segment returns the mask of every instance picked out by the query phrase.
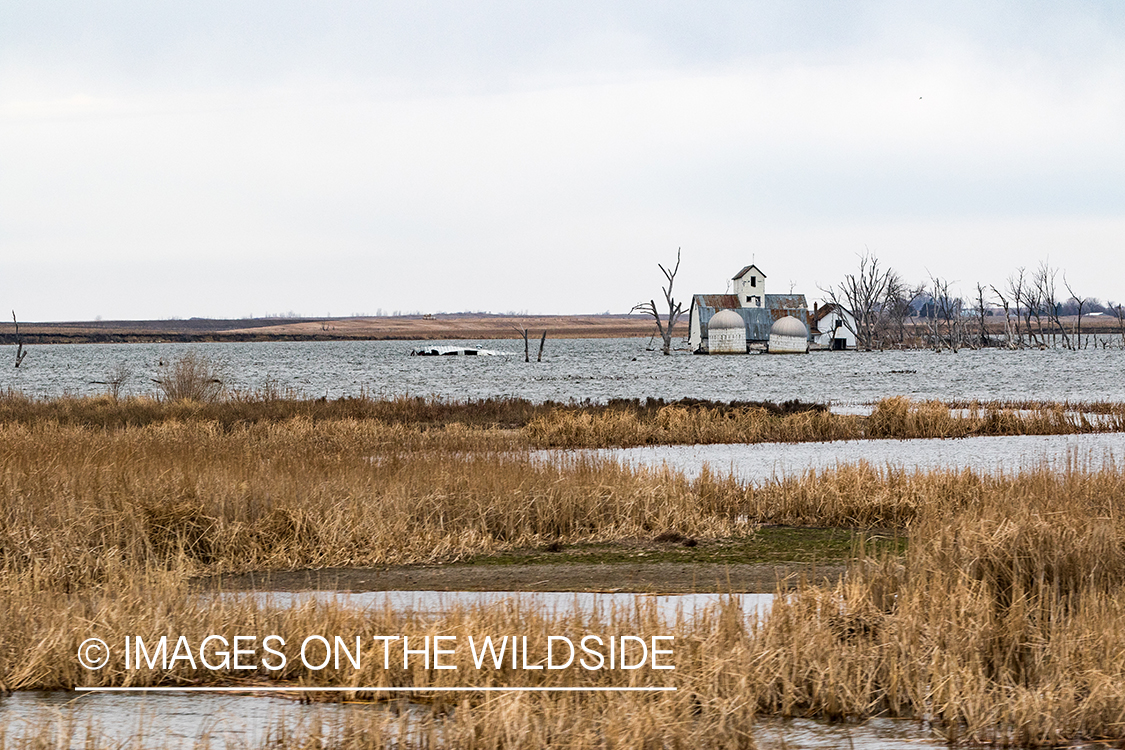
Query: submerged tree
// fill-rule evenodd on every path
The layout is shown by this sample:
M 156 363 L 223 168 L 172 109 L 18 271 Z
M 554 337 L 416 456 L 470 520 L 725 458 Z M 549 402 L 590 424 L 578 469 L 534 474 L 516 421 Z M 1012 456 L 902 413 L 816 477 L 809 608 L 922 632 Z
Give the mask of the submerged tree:
M 878 318 L 886 303 L 888 287 L 898 278 L 890 269 L 881 268 L 878 259 L 868 251 L 861 255 L 858 273 L 846 275 L 839 287 L 843 305 L 835 290 L 827 289 L 832 302 L 848 309 L 856 322 L 857 347 L 861 349 L 872 349 L 875 343 Z
M 671 272 L 660 263 L 658 266 L 667 279 L 667 286 L 662 287 L 668 309 L 668 313 L 665 326 L 662 321 L 660 312 L 654 300 L 644 303 L 639 303 L 632 308 L 631 312 L 641 312 L 653 316 L 663 341 L 663 355 L 670 355 L 673 327 L 682 313 L 682 305 L 673 299 L 673 285 L 680 263 L 680 247 L 677 251 L 677 261 Z
M 21 335 L 20 335 L 18 323 L 14 309 L 12 312 L 13 321 L 15 328 L 15 333 L 17 344 L 17 348 L 15 356 L 15 368 L 19 368 L 21 365 L 27 353 L 24 349 Z

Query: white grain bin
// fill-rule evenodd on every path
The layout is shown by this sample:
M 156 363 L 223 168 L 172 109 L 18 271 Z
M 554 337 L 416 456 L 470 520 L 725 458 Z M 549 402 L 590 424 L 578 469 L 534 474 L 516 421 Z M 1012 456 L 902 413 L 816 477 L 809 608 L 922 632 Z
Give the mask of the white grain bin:
M 769 353 L 807 353 L 809 349 L 807 327 L 799 320 L 791 316 L 786 316 L 776 321 L 771 328 L 768 346 Z
M 746 342 L 746 329 L 744 320 L 738 313 L 728 309 L 724 309 L 712 316 L 708 324 L 708 353 L 713 354 L 743 354 L 747 353 Z

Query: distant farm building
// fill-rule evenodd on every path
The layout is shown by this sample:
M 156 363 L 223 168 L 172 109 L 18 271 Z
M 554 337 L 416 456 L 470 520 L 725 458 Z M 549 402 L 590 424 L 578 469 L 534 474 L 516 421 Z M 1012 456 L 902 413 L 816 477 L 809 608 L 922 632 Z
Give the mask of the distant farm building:
M 827 303 L 820 306 L 814 306 L 814 311 L 812 317 L 811 335 L 813 343 L 822 348 L 834 350 L 854 349 L 856 345 L 856 324 L 854 318 L 848 310 L 835 303 Z
M 736 336 L 732 331 L 734 315 L 741 321 L 744 339 L 740 353 L 755 349 L 766 351 L 769 346 L 774 323 L 789 316 L 805 330 L 801 351 L 807 351 L 809 338 L 807 327 L 802 321 L 809 321 L 809 312 L 804 294 L 766 294 L 765 289 L 766 275 L 753 264 L 742 269 L 732 280 L 732 292 L 723 294 L 698 294 L 693 296 L 689 314 L 689 346 L 695 353 L 731 353 L 731 347 L 737 347 Z M 790 339 L 798 335 L 790 324 L 786 324 L 786 346 L 796 346 Z

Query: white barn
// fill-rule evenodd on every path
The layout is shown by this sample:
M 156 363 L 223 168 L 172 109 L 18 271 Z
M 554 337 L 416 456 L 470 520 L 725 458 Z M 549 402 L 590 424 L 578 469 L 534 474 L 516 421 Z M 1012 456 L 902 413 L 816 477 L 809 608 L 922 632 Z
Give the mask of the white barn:
M 736 348 L 743 354 L 750 349 L 764 349 L 768 343 L 773 324 L 782 317 L 791 316 L 802 322 L 809 319 L 807 303 L 803 294 L 767 294 L 765 288 L 766 275 L 755 265 L 751 264 L 741 269 L 731 280 L 730 291 L 722 294 L 697 294 L 693 296 L 689 312 L 689 326 L 688 343 L 692 351 L 698 353 L 733 353 Z M 731 340 L 735 317 L 741 322 L 743 336 L 740 349 Z
M 810 332 L 812 342 L 820 348 L 835 350 L 844 350 L 856 348 L 856 324 L 854 318 L 848 310 L 835 303 L 827 303 L 823 305 L 815 305 L 812 317 L 812 328 Z

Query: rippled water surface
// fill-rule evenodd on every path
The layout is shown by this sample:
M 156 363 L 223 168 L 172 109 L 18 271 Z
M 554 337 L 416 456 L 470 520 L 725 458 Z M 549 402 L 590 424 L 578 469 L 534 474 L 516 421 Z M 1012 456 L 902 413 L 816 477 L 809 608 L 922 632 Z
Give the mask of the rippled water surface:
M 647 339 L 548 340 L 543 363 L 523 363 L 522 348 L 516 341 L 484 341 L 485 346 L 514 353 L 505 357 L 409 357 L 410 350 L 422 342 L 343 342 L 32 345 L 22 368 L 0 367 L 0 388 L 15 388 L 36 396 L 101 393 L 112 369 L 123 363 L 134 370 L 125 390 L 152 393 L 161 361 L 168 362 L 190 348 L 205 353 L 221 363 L 228 386 L 251 390 L 270 380 L 308 395 L 333 397 L 358 394 L 439 396 L 459 399 L 511 395 L 538 401 L 654 397 L 673 399 L 689 397 L 723 400 L 801 400 L 867 403 L 889 395 L 944 399 L 1024 399 L 1125 401 L 1125 353 L 1120 349 L 1022 351 L 900 352 L 825 352 L 802 356 L 759 355 L 710 357 L 683 354 L 667 357 L 646 350 Z M 0 347 L 0 358 L 10 354 L 8 346 Z
M 711 471 L 723 475 L 730 474 L 744 481 L 759 483 L 786 476 L 799 476 L 812 469 L 821 470 L 864 461 L 878 468 L 889 466 L 908 470 L 971 469 L 979 473 L 1012 473 L 1044 466 L 1063 470 L 1069 467 L 1125 469 L 1125 433 L 1096 433 L 1079 435 L 1015 436 L 989 436 L 953 439 L 865 440 L 807 443 L 785 443 L 680 445 L 574 451 L 539 451 L 536 455 L 548 460 L 584 455 L 613 458 L 627 465 L 657 467 L 666 466 L 695 478 L 706 464 Z
M 349 592 L 317 591 L 294 592 L 230 593 L 230 597 L 252 596 L 280 607 L 295 606 L 307 601 L 334 602 L 357 608 L 376 608 L 389 607 L 395 610 L 411 610 L 423 612 L 443 612 L 455 607 L 507 606 L 561 613 L 621 610 L 654 605 L 659 616 L 671 624 L 680 611 L 689 618 L 697 611 L 727 600 L 737 601 L 747 615 L 765 616 L 773 600 L 773 594 L 721 594 L 705 593 L 662 595 L 626 593 L 551 592 L 469 591 L 428 591 Z
M 288 699 L 264 696 L 197 694 L 107 694 L 58 691 L 17 693 L 0 699 L 0 719 L 9 738 L 22 736 L 46 724 L 71 724 L 74 730 L 71 748 L 82 748 L 88 732 L 116 744 L 138 740 L 154 747 L 189 747 L 205 739 L 213 747 L 251 747 L 263 742 L 271 728 L 282 726 L 293 732 L 318 730 L 327 736 L 352 713 L 387 710 L 379 705 L 314 704 L 302 705 Z M 878 719 L 855 725 L 830 724 L 807 720 L 762 720 L 755 723 L 755 737 L 762 748 L 787 748 L 791 750 L 843 750 L 853 748 L 868 750 L 896 750 L 903 747 L 937 748 L 948 747 L 927 728 L 910 721 Z

